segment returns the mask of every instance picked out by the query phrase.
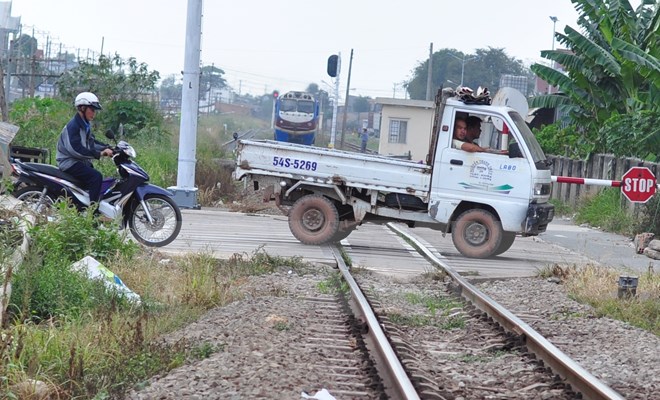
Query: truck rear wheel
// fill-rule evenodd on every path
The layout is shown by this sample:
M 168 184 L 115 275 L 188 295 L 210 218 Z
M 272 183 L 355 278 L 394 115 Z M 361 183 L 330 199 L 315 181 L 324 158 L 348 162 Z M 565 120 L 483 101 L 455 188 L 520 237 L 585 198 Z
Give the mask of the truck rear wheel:
M 321 195 L 307 195 L 297 200 L 293 205 L 289 213 L 288 221 L 291 232 L 300 242 L 310 245 L 317 245 L 330 241 L 338 231 L 339 223 L 338 211 L 332 202 L 328 199 Z
M 486 210 L 478 209 L 474 209 L 466 211 L 459 215 L 454 224 L 452 231 L 452 238 L 454 245 L 459 252 L 465 256 L 471 258 L 487 258 L 493 256 L 500 247 L 504 234 L 502 226 L 492 213 Z

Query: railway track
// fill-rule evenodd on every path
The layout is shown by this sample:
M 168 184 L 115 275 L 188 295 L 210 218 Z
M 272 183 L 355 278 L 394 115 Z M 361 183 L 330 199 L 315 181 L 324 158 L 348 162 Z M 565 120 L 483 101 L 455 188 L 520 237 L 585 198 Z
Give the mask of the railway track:
M 537 326 L 541 320 L 552 319 L 557 314 L 530 311 L 511 302 L 507 308 L 521 310 L 518 316 L 493 302 L 452 269 L 461 259 L 449 257 L 438 260 L 425 252 L 425 258 L 439 266 L 439 270 L 406 279 L 392 279 L 390 266 L 376 269 L 381 273 L 346 267 L 341 255 L 346 249 L 328 248 L 339 268 L 335 271 L 327 261 L 305 274 L 286 273 L 250 278 L 259 281 L 259 289 L 243 288 L 248 298 L 216 310 L 190 328 L 184 336 L 190 340 L 217 343 L 224 349 L 201 362 L 169 373 L 128 398 L 184 398 L 192 393 L 203 398 L 298 398 L 301 390 L 311 395 L 325 387 L 337 399 L 531 399 L 572 399 L 576 398 L 653 400 L 656 384 L 653 365 L 629 371 L 648 378 L 642 382 L 602 369 L 593 371 L 608 380 L 616 391 L 596 379 L 523 322 Z M 548 325 L 540 329 L 565 351 L 581 360 L 619 360 L 618 356 L 578 358 L 591 328 L 559 331 Z M 424 245 L 398 231 L 412 247 L 424 253 Z M 397 265 L 411 261 L 411 252 L 396 258 Z M 570 350 L 564 348 L 571 334 L 576 345 Z M 334 293 L 318 289 L 331 281 Z M 621 357 L 635 358 L 626 347 Z M 533 301 L 533 293 L 528 291 L 525 295 Z M 575 324 L 576 320 L 569 317 L 567 324 Z M 567 313 L 580 312 L 567 307 Z
M 358 284 L 361 278 L 354 278 L 345 264 L 338 249 L 333 249 L 340 270 L 350 289 L 352 308 L 357 319 L 365 324 L 365 341 L 372 353 L 371 357 L 382 380 L 384 390 L 389 398 L 400 399 L 500 398 L 515 399 L 537 398 L 570 399 L 580 396 L 590 399 L 624 399 L 621 395 L 610 388 L 568 357 L 527 324 L 484 294 L 413 238 L 397 230 L 433 263 L 442 269 L 445 279 L 430 286 L 433 298 L 452 304 L 445 316 L 436 319 L 437 324 L 459 322 L 468 329 L 457 331 L 431 329 L 432 334 L 418 333 L 425 330 L 424 326 L 411 328 L 410 320 L 404 315 L 388 312 L 388 306 L 371 295 L 365 295 Z M 493 369 L 489 371 L 488 360 L 499 357 L 510 359 L 503 370 L 501 361 L 493 363 Z M 482 367 L 474 369 L 474 363 L 469 362 L 469 357 L 482 358 Z M 482 375 L 477 379 L 470 379 L 471 369 Z M 405 319 L 404 323 L 393 322 L 393 317 Z M 360 284 L 375 286 L 367 278 Z

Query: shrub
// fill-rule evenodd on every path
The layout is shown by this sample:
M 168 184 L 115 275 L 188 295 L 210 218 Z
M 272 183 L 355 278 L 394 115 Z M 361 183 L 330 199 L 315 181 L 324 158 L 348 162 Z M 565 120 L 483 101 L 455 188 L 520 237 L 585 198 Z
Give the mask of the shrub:
M 93 216 L 91 210 L 81 214 L 73 207 L 64 202 L 58 202 L 56 206 L 54 221 L 36 225 L 30 231 L 32 243 L 29 253 L 20 268 L 14 272 L 13 289 L 11 300 L 12 311 L 17 314 L 28 313 L 21 318 L 31 318 L 37 321 L 55 317 L 78 318 L 83 312 L 104 306 L 115 307 L 117 300 L 112 292 L 106 292 L 102 282 L 88 280 L 85 275 L 72 269 L 71 264 L 88 255 L 93 257 L 102 263 L 110 261 L 116 257 L 130 258 L 136 254 L 138 248 L 136 244 L 125 240 L 115 227 L 107 225 L 97 226 L 98 222 Z
M 104 106 L 104 110 L 100 112 L 97 119 L 100 125 L 105 129 L 110 129 L 114 132 L 118 131 L 120 124 L 124 125 L 125 131 L 124 133 L 127 138 L 134 138 L 146 133 L 153 137 L 151 139 L 159 137 L 153 132 L 162 132 L 163 124 L 163 117 L 151 104 L 135 100 L 120 100 L 111 102 Z
M 540 129 L 534 129 L 534 133 L 539 143 L 546 154 L 550 154 L 575 158 L 584 158 L 593 151 L 594 146 L 590 140 L 576 130 L 575 126 L 570 126 L 563 128 L 557 123 L 553 124 L 547 125 Z
M 599 130 L 598 136 L 604 139 L 605 145 L 604 151 L 619 156 L 636 157 L 644 159 L 652 162 L 657 160 L 657 155 L 660 151 L 660 112 L 646 111 L 622 115 L 616 114 L 609 118 Z
M 638 226 L 636 230 L 638 232 L 650 232 L 654 233 L 656 237 L 660 237 L 660 195 L 656 194 L 648 202 L 643 205 L 639 220 Z
M 32 147 L 46 148 L 53 152 L 60 132 L 75 112 L 73 105 L 60 100 L 49 98 L 27 98 L 15 101 L 12 105 L 9 117 L 11 123 L 17 125 L 20 129 L 12 142 L 13 145 Z

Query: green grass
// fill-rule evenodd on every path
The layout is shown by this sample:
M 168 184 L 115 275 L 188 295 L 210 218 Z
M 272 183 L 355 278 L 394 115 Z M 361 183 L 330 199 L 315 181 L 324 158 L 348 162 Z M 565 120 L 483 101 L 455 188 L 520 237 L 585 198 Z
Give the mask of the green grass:
M 555 208 L 555 215 L 558 216 L 571 216 L 575 213 L 575 209 L 568 204 L 556 199 L 550 199 L 549 201 Z
M 410 303 L 416 305 L 423 305 L 434 317 L 439 310 L 441 315 L 445 315 L 454 309 L 462 309 L 462 304 L 454 299 L 435 296 L 424 295 L 417 293 L 405 293 L 404 298 Z
M 323 294 L 329 294 L 340 293 L 347 294 L 350 290 L 348 283 L 344 280 L 342 275 L 340 271 L 335 271 L 330 277 L 318 283 L 317 286 L 318 290 Z
M 300 274 L 310 273 L 316 269 L 299 259 L 270 256 L 260 248 L 251 254 L 235 254 L 230 260 L 217 260 L 208 254 L 200 253 L 174 258 L 165 263 L 156 252 L 141 251 L 131 242 L 124 242 L 117 230 L 110 226 L 91 229 L 89 216 L 63 206 L 55 208 L 56 217 L 53 222 L 40 221 L 33 229 L 33 242 L 22 266 L 11 276 L 4 275 L 3 280 L 11 279 L 14 286 L 9 308 L 10 314 L 6 325 L 0 330 L 0 392 L 11 398 L 16 384 L 31 379 L 46 382 L 56 398 L 120 398 L 129 387 L 144 385 L 148 378 L 181 365 L 188 360 L 202 359 L 225 349 L 225 344 L 192 343 L 182 340 L 172 344 L 165 344 L 160 337 L 192 322 L 208 310 L 244 298 L 242 288 L 249 276 L 267 274 L 277 271 L 294 271 Z M 142 298 L 141 304 L 131 303 L 106 290 L 100 282 L 92 282 L 70 270 L 70 263 L 90 252 Z M 280 331 L 291 329 L 290 325 L 284 321 L 273 328 Z
M 635 228 L 636 222 L 633 217 L 626 212 L 622 207 L 622 196 L 619 189 L 607 188 L 601 191 L 595 196 L 586 197 L 582 199 L 577 209 L 574 220 L 578 224 L 587 223 L 592 226 L 598 227 L 607 231 L 632 236 Z
M 440 318 L 433 316 L 414 314 L 403 315 L 399 313 L 388 313 L 387 318 L 393 323 L 399 325 L 403 325 L 411 327 L 421 327 L 430 326 L 438 328 L 442 330 L 461 329 L 465 327 L 465 323 L 464 318 L 457 316 L 445 318 Z
M 454 315 L 453 312 L 458 309 L 462 309 L 462 304 L 454 299 L 420 294 L 420 293 L 409 292 L 403 294 L 404 299 L 411 304 L 423 306 L 428 312 L 428 314 L 412 314 L 390 313 L 386 316 L 395 324 L 410 326 L 414 327 L 431 326 L 444 330 L 448 330 L 465 327 L 465 322 L 461 314 Z

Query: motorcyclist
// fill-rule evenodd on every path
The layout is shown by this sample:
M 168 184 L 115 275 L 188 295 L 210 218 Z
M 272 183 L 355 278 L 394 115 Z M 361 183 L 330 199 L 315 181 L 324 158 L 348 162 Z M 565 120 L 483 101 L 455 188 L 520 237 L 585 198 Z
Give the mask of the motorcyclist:
M 109 145 L 96 140 L 91 128 L 91 122 L 95 117 L 97 110 L 103 109 L 96 95 L 90 92 L 82 92 L 76 96 L 74 103 L 77 112 L 63 129 L 59 137 L 57 145 L 56 160 L 59 168 L 79 180 L 83 188 L 89 191 L 90 202 L 99 202 L 101 197 L 102 174 L 93 167 L 92 161 L 103 156 L 111 157 L 113 153 Z

